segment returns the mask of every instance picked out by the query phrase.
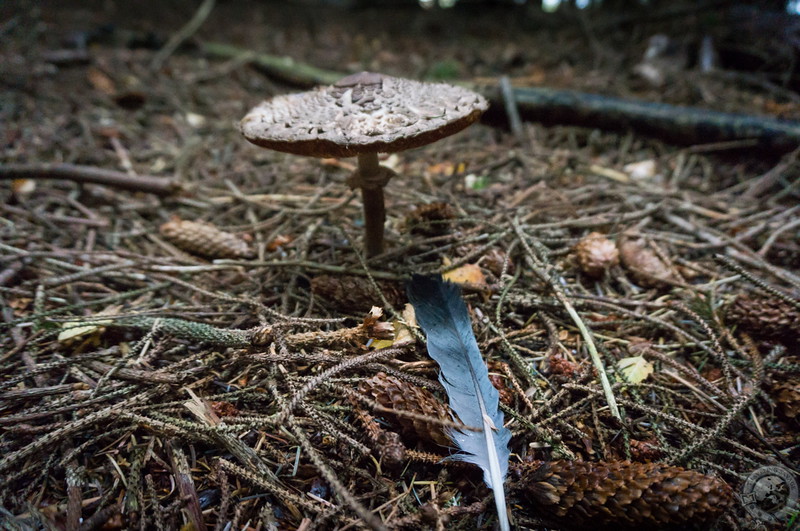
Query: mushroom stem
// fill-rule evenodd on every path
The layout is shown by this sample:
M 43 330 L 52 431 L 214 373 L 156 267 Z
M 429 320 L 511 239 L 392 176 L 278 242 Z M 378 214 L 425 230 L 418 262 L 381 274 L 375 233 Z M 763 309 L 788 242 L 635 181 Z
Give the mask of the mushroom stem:
M 361 189 L 363 206 L 365 229 L 365 251 L 368 258 L 380 254 L 383 250 L 383 238 L 385 217 L 385 211 L 383 187 L 385 183 L 381 166 L 378 161 L 378 153 L 363 153 L 358 155 L 358 185 Z

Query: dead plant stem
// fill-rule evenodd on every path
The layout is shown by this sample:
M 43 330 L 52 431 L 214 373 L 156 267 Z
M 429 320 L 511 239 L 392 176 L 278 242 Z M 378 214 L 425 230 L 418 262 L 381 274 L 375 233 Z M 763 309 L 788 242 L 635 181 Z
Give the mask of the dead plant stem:
M 532 268 L 543 282 L 549 285 L 555 296 L 564 307 L 579 330 L 588 350 L 593 363 L 598 373 L 607 404 L 611 413 L 616 419 L 621 420 L 621 416 L 603 363 L 596 348 L 592 335 L 559 284 L 547 271 L 553 275 L 557 274 L 552 265 L 545 264 L 533 250 L 527 241 L 527 237 L 516 218 L 511 222 L 520 242 L 524 247 Z

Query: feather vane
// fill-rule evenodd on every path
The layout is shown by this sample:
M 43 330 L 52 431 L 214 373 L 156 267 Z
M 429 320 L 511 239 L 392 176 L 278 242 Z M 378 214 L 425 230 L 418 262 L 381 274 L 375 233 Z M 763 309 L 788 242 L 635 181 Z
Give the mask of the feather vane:
M 467 309 L 457 285 L 443 280 L 440 276 L 428 276 L 414 275 L 407 286 L 408 297 L 415 310 L 416 320 L 426 334 L 428 353 L 440 366 L 439 380 L 447 391 L 450 408 L 461 422 L 467 426 L 482 429 L 482 431 L 451 429 L 449 435 L 462 452 L 449 457 L 476 464 L 483 470 L 485 483 L 493 490 L 501 529 L 509 530 L 503 483 L 508 471 L 510 430 L 504 427 L 504 417 L 499 408 L 499 393 L 490 382 L 487 368 L 476 341 Z

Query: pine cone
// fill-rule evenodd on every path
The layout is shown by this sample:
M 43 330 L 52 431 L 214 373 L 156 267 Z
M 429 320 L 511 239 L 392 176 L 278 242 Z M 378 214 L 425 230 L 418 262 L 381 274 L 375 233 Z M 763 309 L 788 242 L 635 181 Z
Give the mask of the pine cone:
M 406 450 L 405 446 L 400 439 L 398 433 L 382 431 L 378 439 L 378 451 L 383 463 L 390 467 L 398 467 L 404 463 L 406 456 Z
M 587 275 L 594 278 L 601 278 L 607 270 L 619 263 L 619 252 L 615 244 L 602 234 L 597 232 L 592 232 L 580 240 L 575 248 L 578 264 L 582 271 Z
M 658 463 L 638 463 L 626 461 L 596 462 L 554 461 L 544 463 L 519 466 L 514 471 L 519 480 L 511 485 L 511 497 L 531 516 L 550 520 L 557 526 L 569 529 L 594 529 L 601 528 L 632 529 L 678 527 L 682 529 L 695 527 L 707 529 L 733 502 L 732 490 L 725 482 L 698 472 Z
M 343 276 L 321 275 L 313 278 L 311 282 L 311 289 L 313 294 L 329 302 L 339 310 L 352 313 L 364 311 L 374 305 L 382 306 L 381 300 L 369 281 L 366 277 L 352 276 Z M 383 281 L 378 281 L 377 284 L 387 301 L 395 307 L 405 302 L 405 295 L 398 283 Z
M 750 333 L 759 338 L 786 339 L 792 339 L 800 336 L 800 309 L 776 297 L 770 297 L 743 295 L 739 295 L 727 309 L 725 315 L 727 323 L 736 325 L 746 332 Z
M 184 220 L 176 217 L 160 226 L 160 234 L 171 243 L 184 251 L 209 258 L 248 258 L 254 255 L 246 241 L 233 234 L 222 231 L 210 224 Z
M 634 461 L 645 462 L 654 461 L 663 457 L 664 452 L 659 447 L 658 443 L 655 439 L 647 440 L 630 439 L 630 448 L 631 456 Z
M 451 417 L 448 407 L 443 404 L 430 392 L 423 388 L 384 373 L 380 372 L 359 384 L 359 391 L 386 408 L 398 411 L 407 412 L 443 420 L 450 421 Z M 422 419 L 396 416 L 396 421 L 407 435 L 414 436 L 425 442 L 432 442 L 444 446 L 452 446 L 452 441 L 445 433 L 442 425 L 426 421 Z

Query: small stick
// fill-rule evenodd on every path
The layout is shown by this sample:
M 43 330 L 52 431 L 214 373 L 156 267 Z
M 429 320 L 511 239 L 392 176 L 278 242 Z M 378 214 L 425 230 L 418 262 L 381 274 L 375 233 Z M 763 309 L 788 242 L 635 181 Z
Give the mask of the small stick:
M 773 186 L 778 183 L 780 179 L 789 169 L 792 165 L 796 163 L 797 159 L 800 154 L 800 149 L 795 149 L 782 160 L 781 162 L 758 178 L 753 180 L 748 188 L 742 193 L 742 198 L 747 199 L 754 199 L 767 192 Z
M 800 224 L 800 217 L 787 223 L 773 231 L 760 249 L 756 253 L 762 258 L 766 256 L 769 250 L 781 234 L 787 231 L 797 228 Z
M 66 470 L 67 498 L 66 520 L 65 524 L 67 531 L 79 531 L 80 527 L 82 508 L 82 481 L 78 470 L 78 466 L 75 460 L 71 460 L 67 465 Z M 67 444 L 67 449 L 71 449 L 72 444 Z
M 188 516 L 189 521 L 195 530 L 201 530 L 206 528 L 200 506 L 199 498 L 196 486 L 192 476 L 189 463 L 185 453 L 176 443 L 170 442 L 167 445 L 168 452 L 172 466 L 172 470 L 174 479 L 177 484 L 178 490 L 182 498 L 185 502 L 184 509 Z
M 161 196 L 168 196 L 180 191 L 181 185 L 173 179 L 144 175 L 129 175 L 125 173 L 96 167 L 63 163 L 33 163 L 31 164 L 6 164 L 0 165 L 0 180 L 23 179 L 65 179 L 80 183 L 92 183 L 110 186 L 126 190 L 150 193 Z

